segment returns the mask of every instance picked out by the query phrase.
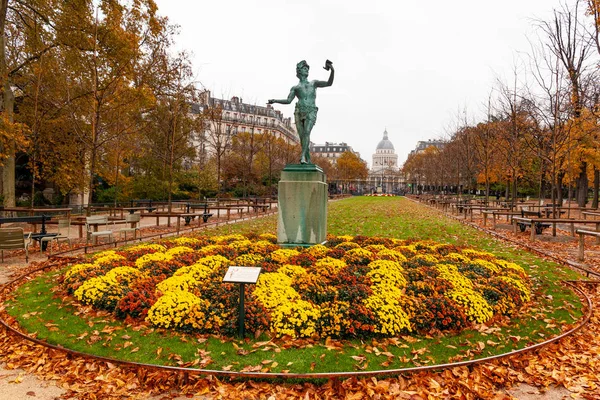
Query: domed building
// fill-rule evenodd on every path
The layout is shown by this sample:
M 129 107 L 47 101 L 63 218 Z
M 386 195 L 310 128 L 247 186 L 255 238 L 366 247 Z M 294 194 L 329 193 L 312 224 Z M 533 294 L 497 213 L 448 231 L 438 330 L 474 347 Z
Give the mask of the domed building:
M 399 182 L 398 165 L 398 156 L 395 152 L 394 144 L 389 139 L 387 129 L 384 131 L 382 140 L 377 144 L 376 151 L 372 157 L 372 165 L 370 170 L 368 179 L 372 192 L 383 193 L 392 193 L 397 191 Z

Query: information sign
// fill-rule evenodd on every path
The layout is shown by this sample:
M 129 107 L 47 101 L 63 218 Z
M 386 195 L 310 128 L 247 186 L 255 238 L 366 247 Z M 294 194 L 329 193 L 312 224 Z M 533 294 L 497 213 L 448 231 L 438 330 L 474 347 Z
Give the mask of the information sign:
M 243 338 L 244 336 L 244 321 L 245 315 L 244 302 L 245 284 L 256 284 L 261 271 L 261 267 L 231 266 L 229 266 L 222 282 L 227 283 L 235 283 L 239 284 L 239 316 L 238 320 L 239 328 L 239 336 Z
M 232 266 L 230 266 L 227 271 L 223 279 L 223 282 L 230 283 L 242 283 L 255 284 L 257 281 L 261 271 L 261 267 Z

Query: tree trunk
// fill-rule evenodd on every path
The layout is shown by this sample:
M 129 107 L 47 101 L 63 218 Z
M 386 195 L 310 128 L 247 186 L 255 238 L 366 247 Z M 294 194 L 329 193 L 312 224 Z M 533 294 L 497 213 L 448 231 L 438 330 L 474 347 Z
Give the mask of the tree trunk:
M 583 162 L 581 167 L 581 171 L 579 176 L 577 179 L 577 203 L 579 207 L 585 207 L 587 202 L 588 192 L 589 185 L 588 187 L 587 167 L 587 163 Z
M 561 172 L 557 175 L 556 180 L 556 186 L 555 184 L 556 195 L 555 199 L 556 199 L 555 203 L 560 204 L 562 205 L 563 201 L 563 194 L 562 190 L 563 184 L 564 174 L 565 173 Z
M 13 123 L 14 103 L 14 95 L 12 91 L 11 84 L 8 74 L 8 69 L 6 57 L 5 25 L 8 6 L 8 0 L 1 0 L 0 5 L 0 77 L 2 84 L 2 100 L 0 103 L 0 112 L 5 115 L 5 120 L 9 125 Z M 14 140 L 10 140 L 7 145 L 2 151 L 7 157 L 2 168 L 2 193 L 4 197 L 4 205 L 8 207 L 14 207 L 16 203 L 15 198 L 15 145 Z
M 513 209 L 516 209 L 517 197 L 517 181 L 516 177 L 515 177 L 513 181 L 512 198 L 512 203 Z M 516 174 L 514 175 L 516 176 Z
M 598 209 L 599 202 L 600 188 L 600 169 L 596 168 L 594 170 L 593 197 L 591 208 Z
M 93 147 L 90 155 L 90 159 L 88 164 L 89 170 L 88 172 L 89 174 L 87 190 L 88 190 L 87 195 L 87 208 L 86 215 L 89 216 L 91 215 L 91 207 L 93 198 L 94 184 L 94 174 L 96 159 L 96 147 Z M 82 201 L 83 205 L 85 205 L 85 201 Z
M 3 162 L 2 175 L 3 187 L 4 205 L 7 207 L 13 207 L 16 205 L 15 186 L 15 157 L 16 147 L 14 139 L 9 138 L 6 147 L 2 150 L 7 157 Z M 5 118 L 9 125 L 13 123 L 14 117 L 14 96 L 7 77 L 5 79 L 3 94 L 3 113 L 5 114 Z

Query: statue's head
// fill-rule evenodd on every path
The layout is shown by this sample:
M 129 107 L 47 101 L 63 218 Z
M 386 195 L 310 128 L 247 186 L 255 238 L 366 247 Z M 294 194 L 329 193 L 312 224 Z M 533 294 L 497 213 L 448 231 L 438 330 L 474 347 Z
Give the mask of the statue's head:
M 303 60 L 296 64 L 296 75 L 299 79 L 302 75 L 305 77 L 309 76 L 308 75 L 309 70 L 309 66 L 305 60 Z

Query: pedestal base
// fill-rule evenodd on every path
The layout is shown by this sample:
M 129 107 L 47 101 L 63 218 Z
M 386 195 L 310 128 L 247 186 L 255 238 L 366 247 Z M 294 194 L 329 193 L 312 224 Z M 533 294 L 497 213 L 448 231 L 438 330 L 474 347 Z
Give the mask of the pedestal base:
M 313 164 L 290 164 L 283 169 L 278 187 L 278 227 L 277 238 L 280 245 L 292 247 L 297 246 L 309 246 L 326 241 L 327 205 L 328 199 L 326 177 L 321 168 Z

